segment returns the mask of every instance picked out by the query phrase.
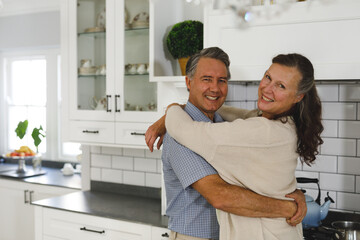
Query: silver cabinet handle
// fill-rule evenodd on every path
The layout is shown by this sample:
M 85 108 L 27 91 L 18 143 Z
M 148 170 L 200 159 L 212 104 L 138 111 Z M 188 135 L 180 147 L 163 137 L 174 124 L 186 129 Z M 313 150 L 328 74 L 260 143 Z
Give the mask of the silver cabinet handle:
M 100 132 L 96 130 L 97 131 L 84 130 L 81 132 L 86 133 L 90 133 L 97 134 Z
M 100 231 L 89 229 L 85 228 L 87 227 L 83 227 L 81 228 L 80 229 L 80 230 L 85 231 L 97 233 L 101 234 L 105 234 L 105 231 L 104 230 Z
M 30 191 L 28 190 L 24 190 L 24 203 L 26 204 L 30 202 L 27 200 L 27 193 Z
M 32 203 L 33 201 L 33 195 L 34 191 L 30 191 L 29 193 L 30 199 L 29 203 Z

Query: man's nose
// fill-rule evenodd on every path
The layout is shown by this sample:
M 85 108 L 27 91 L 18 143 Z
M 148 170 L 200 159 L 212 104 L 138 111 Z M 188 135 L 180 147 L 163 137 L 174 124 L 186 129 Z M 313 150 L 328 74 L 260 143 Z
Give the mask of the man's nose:
M 219 89 L 219 85 L 218 81 L 212 81 L 210 84 L 210 90 L 215 92 L 219 91 L 220 87 Z

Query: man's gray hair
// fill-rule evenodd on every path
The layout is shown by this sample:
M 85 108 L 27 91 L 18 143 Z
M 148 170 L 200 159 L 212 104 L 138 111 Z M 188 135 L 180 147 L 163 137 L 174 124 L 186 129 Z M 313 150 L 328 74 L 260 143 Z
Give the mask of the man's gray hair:
M 199 60 L 202 58 L 211 58 L 216 59 L 224 63 L 226 67 L 227 71 L 227 80 L 229 80 L 231 76 L 229 68 L 230 64 L 229 56 L 221 49 L 217 47 L 210 47 L 208 48 L 202 49 L 200 52 L 196 53 L 190 57 L 186 65 L 186 76 L 191 79 L 192 79 L 195 74 Z

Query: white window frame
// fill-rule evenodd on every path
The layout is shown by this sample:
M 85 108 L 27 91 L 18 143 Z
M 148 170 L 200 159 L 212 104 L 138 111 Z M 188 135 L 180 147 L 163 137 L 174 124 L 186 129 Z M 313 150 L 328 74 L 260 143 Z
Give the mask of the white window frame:
M 62 161 L 63 160 L 76 162 L 76 158 L 73 156 L 63 155 L 62 145 L 60 133 L 61 133 L 60 129 L 61 103 L 60 99 L 61 93 L 61 79 L 60 75 L 61 71 L 60 66 L 60 49 L 56 48 L 52 49 L 44 49 L 28 50 L 5 52 L 0 55 L 1 72 L 0 81 L 0 86 L 1 90 L 0 95 L 0 113 L 6 113 L 0 120 L 0 129 L 1 133 L 0 144 L 0 153 L 4 153 L 9 150 L 7 143 L 8 131 L 11 131 L 5 126 L 8 126 L 7 118 L 8 108 L 5 97 L 6 97 L 6 74 L 9 70 L 8 62 L 13 60 L 28 59 L 38 56 L 44 56 L 47 62 L 47 90 L 46 114 L 47 122 L 46 136 L 47 142 L 47 149 L 46 154 L 43 155 L 43 159 L 46 160 Z

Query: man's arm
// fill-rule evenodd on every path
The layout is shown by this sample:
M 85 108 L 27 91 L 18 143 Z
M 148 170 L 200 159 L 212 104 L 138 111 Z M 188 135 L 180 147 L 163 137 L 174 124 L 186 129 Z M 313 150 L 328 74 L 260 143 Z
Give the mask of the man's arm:
M 275 199 L 260 195 L 244 188 L 226 183 L 219 175 L 216 174 L 205 177 L 192 184 L 192 187 L 198 191 L 211 205 L 218 209 L 238 215 L 250 217 L 263 217 L 274 218 L 281 217 L 289 219 L 289 225 L 297 225 L 306 216 L 306 205 L 304 199 L 304 205 L 299 206 L 304 209 L 298 209 L 302 211 L 297 212 L 298 206 L 294 201 Z M 294 219 L 292 219 L 296 212 L 299 216 Z

